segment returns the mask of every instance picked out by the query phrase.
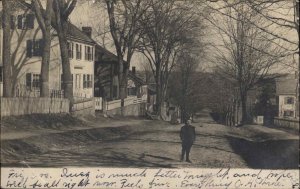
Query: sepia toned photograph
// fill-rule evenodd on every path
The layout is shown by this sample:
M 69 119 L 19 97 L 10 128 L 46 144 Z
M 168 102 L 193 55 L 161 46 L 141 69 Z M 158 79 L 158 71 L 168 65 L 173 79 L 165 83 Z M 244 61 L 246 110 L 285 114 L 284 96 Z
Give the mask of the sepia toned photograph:
M 299 166 L 299 0 L 141 0 L 0 0 L 0 46 L 1 168 L 60 168 L 69 167 L 126 168 L 181 169 L 185 168 L 210 169 L 216 168 L 284 170 L 298 170 Z M 8 183 L 0 186 L 22 188 Z M 184 188 L 200 186 L 180 184 Z M 63 169 L 62 175 L 67 175 L 67 169 Z M 126 187 L 140 188 L 138 184 Z M 164 188 L 168 185 L 156 185 Z M 209 185 L 211 189 L 217 185 Z

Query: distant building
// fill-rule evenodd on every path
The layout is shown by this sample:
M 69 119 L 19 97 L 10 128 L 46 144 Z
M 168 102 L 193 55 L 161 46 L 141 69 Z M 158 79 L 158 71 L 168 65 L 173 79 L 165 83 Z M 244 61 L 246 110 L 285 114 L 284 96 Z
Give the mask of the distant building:
M 278 97 L 278 117 L 281 118 L 295 118 L 299 117 L 299 104 L 298 99 L 296 94 L 297 86 L 298 79 L 293 75 L 291 74 L 277 79 L 276 82 L 276 94 Z

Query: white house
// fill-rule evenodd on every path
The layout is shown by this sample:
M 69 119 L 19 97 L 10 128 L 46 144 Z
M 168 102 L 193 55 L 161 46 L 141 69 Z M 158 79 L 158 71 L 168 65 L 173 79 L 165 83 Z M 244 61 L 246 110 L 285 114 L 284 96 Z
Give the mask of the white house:
M 41 61 L 42 49 L 43 43 L 42 34 L 37 21 L 33 12 L 27 8 L 19 4 L 18 10 L 11 16 L 11 24 L 12 34 L 11 43 L 12 74 L 12 80 L 14 84 L 14 96 L 38 96 L 40 83 Z M 82 31 L 75 26 L 69 23 L 68 28 L 68 45 L 71 71 L 73 79 L 73 94 L 75 98 L 89 98 L 94 96 L 93 86 L 94 70 L 95 42 L 90 38 L 91 30 L 88 26 Z M 53 28 L 52 33 L 51 49 L 50 56 L 49 80 L 50 96 L 62 96 L 62 66 L 58 38 L 55 30 Z M 0 54 L 1 62 L 2 60 L 2 51 L 1 49 Z M 2 35 L 1 37 L 0 49 L 2 46 Z M 2 64 L 0 61 L 0 72 L 2 69 Z M 1 27 L 0 29 L 0 36 L 3 31 Z
M 297 79 L 294 74 L 293 76 L 292 74 L 281 78 L 276 79 L 276 94 L 278 97 L 278 117 L 281 118 L 285 117 L 286 118 L 295 118 L 299 117 L 299 105 L 298 100 L 296 96 L 297 83 Z

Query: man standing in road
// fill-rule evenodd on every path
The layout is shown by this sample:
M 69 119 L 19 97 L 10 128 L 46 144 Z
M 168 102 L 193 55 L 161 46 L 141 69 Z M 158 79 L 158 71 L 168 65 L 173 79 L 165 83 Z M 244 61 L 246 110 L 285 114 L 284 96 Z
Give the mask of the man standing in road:
M 191 125 L 191 119 L 187 120 L 185 125 L 181 127 L 180 136 L 182 143 L 182 148 L 181 161 L 183 161 L 185 153 L 186 155 L 186 161 L 190 163 L 192 163 L 189 158 L 189 156 L 190 150 L 195 140 L 195 135 L 196 137 L 195 131 L 195 127 Z

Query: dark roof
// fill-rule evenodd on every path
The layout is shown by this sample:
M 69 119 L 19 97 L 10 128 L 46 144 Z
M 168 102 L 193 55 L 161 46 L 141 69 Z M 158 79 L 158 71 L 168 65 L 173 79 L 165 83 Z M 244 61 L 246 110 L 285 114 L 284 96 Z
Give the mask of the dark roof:
M 295 95 L 296 93 L 297 80 L 294 75 L 290 74 L 292 75 L 287 75 L 287 76 L 276 79 L 276 94 L 279 95 Z
M 97 43 L 95 41 L 96 45 L 96 56 L 97 56 L 101 58 L 95 61 L 115 62 L 117 63 L 118 61 L 117 55 L 116 55 L 113 53 L 104 48 Z
M 74 25 L 73 24 L 69 22 L 68 25 L 67 35 L 68 35 L 67 37 L 74 40 L 78 40 L 93 44 L 96 44 L 96 42 L 88 36 L 82 31 Z
M 136 84 L 142 86 L 140 85 L 145 85 L 147 84 L 143 81 L 144 80 L 131 72 L 133 71 L 129 71 L 128 74 L 128 78 L 132 79 L 134 82 Z

